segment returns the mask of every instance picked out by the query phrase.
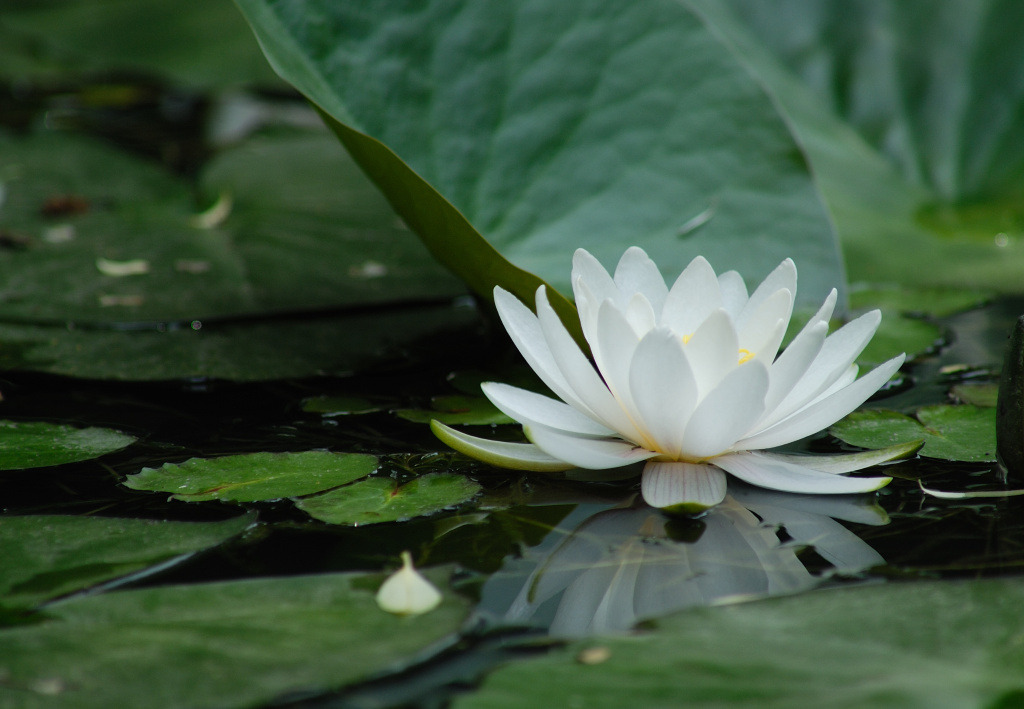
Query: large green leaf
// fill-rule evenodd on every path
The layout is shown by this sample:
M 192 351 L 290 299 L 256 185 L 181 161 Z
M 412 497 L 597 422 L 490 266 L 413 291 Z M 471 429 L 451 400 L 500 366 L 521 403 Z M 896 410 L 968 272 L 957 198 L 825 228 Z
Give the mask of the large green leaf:
M 240 533 L 253 523 L 253 517 L 245 516 L 216 523 L 195 523 L 111 518 L 46 515 L 0 517 L 0 606 L 32 606 L 49 599 L 132 573 L 179 556 L 214 546 Z
M 333 689 L 387 670 L 394 670 L 454 632 L 465 613 L 465 604 L 449 594 L 436 610 L 418 617 L 397 617 L 378 608 L 373 596 L 380 577 L 347 573 L 163 587 L 110 593 L 49 607 L 49 622 L 0 631 L 0 705 L 14 709 L 72 707 L 79 709 L 142 706 L 204 708 L 251 707 L 269 702 L 287 693 Z
M 851 279 L 946 288 L 976 287 L 1020 292 L 1024 260 L 1024 225 L 1018 200 L 1023 122 L 1019 109 L 1021 71 L 1009 69 L 1023 58 L 1012 33 L 1005 33 L 1022 9 L 1009 2 L 947 3 L 938 0 L 918 3 L 789 1 L 769 12 L 746 0 L 731 2 L 741 13 L 730 13 L 730 4 L 700 0 L 690 0 L 730 43 L 783 109 L 814 167 L 815 176 L 839 232 Z M 880 112 L 870 118 L 877 130 L 860 132 L 830 109 L 830 103 L 845 113 L 871 105 Z M 908 158 L 906 172 L 879 150 L 883 142 Z M 816 92 L 784 65 L 787 58 L 822 91 Z M 858 102 L 833 102 L 855 86 Z M 864 43 L 836 40 L 845 32 L 864 39 Z M 1000 71 L 988 71 L 994 63 L 1007 63 Z M 957 33 L 956 41 L 946 41 L 942 34 Z M 992 112 L 979 121 L 978 109 Z
M 929 187 L 943 202 L 1004 194 L 1024 181 L 1024 143 L 1020 140 L 1024 122 L 1024 50 L 1017 30 L 1024 25 L 1024 6 L 1014 0 L 974 0 L 967 2 L 928 0 L 909 3 L 868 0 L 785 0 L 768 7 L 754 0 L 730 0 L 747 23 L 781 60 L 874 146 L 892 158 L 908 181 Z
M 135 441 L 134 437 L 113 430 L 94 427 L 78 428 L 72 426 L 42 422 L 0 421 L 0 470 L 23 469 L 49 466 L 91 459 L 126 447 Z
M 179 464 L 165 464 L 160 468 L 144 468 L 138 473 L 127 477 L 125 486 L 137 490 L 173 492 L 176 499 L 190 501 L 220 500 L 231 501 L 257 501 L 312 494 L 365 477 L 377 468 L 377 458 L 371 455 L 338 453 L 323 451 L 308 451 L 296 453 L 272 453 L 264 452 L 215 458 L 194 458 Z
M 785 709 L 796 707 L 873 708 L 1016 707 L 1024 695 L 1024 646 L 1018 641 L 1024 627 L 1019 608 L 1024 601 L 1024 581 L 1012 580 L 889 585 L 816 592 L 800 596 L 688 611 L 658 622 L 654 630 L 626 637 L 602 638 L 580 642 L 537 659 L 507 666 L 490 676 L 478 692 L 456 700 L 456 709 L 489 709 L 546 706 L 584 706 L 596 709 L 640 706 L 651 709 L 675 707 Z
M 274 67 L 324 111 L 342 141 L 433 253 L 484 295 L 498 282 L 529 302 L 536 281 L 508 268 L 478 235 L 482 234 L 516 265 L 568 292 L 569 262 L 573 249 L 585 246 L 610 266 L 630 243 L 642 245 L 671 278 L 696 254 L 706 254 L 718 269 L 733 267 L 757 280 L 787 255 L 796 257 L 802 269 L 801 292 L 807 301 L 817 301 L 843 280 L 834 237 L 800 151 L 767 94 L 685 3 L 669 0 L 635 3 L 622 0 L 590 0 L 582 3 L 433 1 L 416 4 L 391 0 L 362 3 L 321 0 L 237 0 Z

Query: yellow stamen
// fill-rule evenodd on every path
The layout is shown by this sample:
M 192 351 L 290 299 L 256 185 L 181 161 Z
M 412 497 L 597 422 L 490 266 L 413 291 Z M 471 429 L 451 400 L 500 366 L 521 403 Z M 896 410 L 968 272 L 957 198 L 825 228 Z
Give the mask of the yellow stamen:
M 687 334 L 682 336 L 682 340 L 684 345 L 687 344 L 692 337 L 692 334 Z
M 738 350 L 741 356 L 738 362 L 739 364 L 743 364 L 753 359 L 755 355 L 749 350 L 742 348 Z

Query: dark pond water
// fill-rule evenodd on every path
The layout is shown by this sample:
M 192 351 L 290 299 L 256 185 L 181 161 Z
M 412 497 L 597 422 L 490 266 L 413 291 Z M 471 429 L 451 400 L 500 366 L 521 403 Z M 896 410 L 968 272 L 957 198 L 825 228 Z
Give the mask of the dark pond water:
M 442 451 L 426 426 L 396 418 L 393 408 L 425 405 L 433 395 L 449 393 L 451 373 L 506 369 L 517 359 L 495 331 L 474 326 L 446 345 L 418 350 L 424 356 L 346 377 L 252 383 L 200 380 L 151 383 L 92 381 L 9 371 L 0 380 L 4 419 L 57 421 L 119 429 L 140 437 L 131 447 L 98 460 L 24 472 L 0 472 L 0 497 L 5 515 L 56 513 L 182 520 L 217 520 L 253 509 L 261 522 L 252 534 L 154 573 L 123 581 L 128 586 L 392 567 L 402 549 L 413 549 L 421 566 L 451 564 L 455 590 L 480 603 L 462 643 L 403 674 L 330 696 L 295 698 L 294 706 L 400 706 L 414 698 L 419 706 L 434 705 L 499 661 L 523 652 L 550 625 L 559 637 L 625 629 L 645 617 L 728 597 L 807 590 L 819 585 L 1017 574 L 1024 568 L 1024 499 L 940 500 L 922 494 L 915 477 L 938 489 L 963 489 L 975 482 L 998 483 L 993 465 L 917 459 L 892 468 L 899 477 L 874 499 L 807 499 L 733 486 L 728 503 L 699 519 L 671 518 L 636 501 L 637 479 L 592 482 L 498 471 Z M 167 462 L 252 451 L 297 451 L 322 448 L 382 455 L 381 475 L 404 479 L 427 472 L 454 471 L 478 481 L 485 490 L 476 500 L 452 511 L 405 522 L 354 527 L 334 526 L 312 520 L 287 501 L 245 504 L 171 502 L 163 493 L 134 492 L 120 484 L 126 475 Z M 875 398 L 871 405 L 907 410 L 946 400 L 954 383 L 993 381 L 1009 326 L 1024 304 L 1004 301 L 947 319 L 948 345 L 907 368 L 907 380 Z M 380 404 L 381 410 L 362 415 L 328 416 L 303 411 L 303 401 L 324 394 L 363 397 Z M 835 450 L 838 442 L 823 436 L 807 446 Z

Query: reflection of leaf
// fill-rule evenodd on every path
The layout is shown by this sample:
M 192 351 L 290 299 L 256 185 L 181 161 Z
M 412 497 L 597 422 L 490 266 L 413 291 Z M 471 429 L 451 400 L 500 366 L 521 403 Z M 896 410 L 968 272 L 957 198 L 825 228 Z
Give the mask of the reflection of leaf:
M 112 430 L 92 427 L 81 429 L 66 425 L 37 422 L 0 421 L 0 470 L 23 469 L 56 465 L 91 459 L 126 447 L 134 441 L 134 437 Z
M 348 524 L 353 525 L 402 520 L 433 513 L 469 500 L 480 490 L 480 486 L 462 476 L 447 474 L 427 474 L 400 486 L 393 480 L 382 478 L 374 478 L 342 487 L 322 494 L 298 500 L 296 505 L 315 518 L 331 524 Z
M 216 545 L 238 534 L 252 523 L 252 518 L 245 516 L 217 523 L 195 523 L 91 517 L 27 515 L 0 517 L 0 602 L 6 605 L 34 605 L 42 601 L 128 574 L 177 556 Z
M 690 610 L 656 622 L 655 630 L 623 637 L 604 637 L 575 643 L 566 649 L 507 666 L 489 675 L 478 692 L 458 698 L 454 709 L 490 709 L 533 706 L 644 707 L 724 707 L 770 709 L 825 706 L 838 709 L 870 707 L 1008 707 L 1018 705 L 1024 691 L 1019 669 L 1024 662 L 1024 647 L 1016 640 L 1024 630 L 1019 608 L 1024 601 L 1024 582 L 1011 580 L 873 585 L 727 606 Z M 577 661 L 580 651 L 596 645 L 608 648 L 608 660 L 594 666 Z
M 996 460 L 995 423 L 995 409 L 964 405 L 936 405 L 918 409 L 914 418 L 894 411 L 880 410 L 856 411 L 832 426 L 830 433 L 848 443 L 868 448 L 876 448 L 923 439 L 925 443 L 919 454 L 929 457 L 963 461 L 987 462 Z
M 191 501 L 217 500 L 249 502 L 312 494 L 366 477 L 377 468 L 377 459 L 372 455 L 308 451 L 297 453 L 257 453 L 210 458 L 194 458 L 179 464 L 165 464 L 160 468 L 143 468 L 138 474 L 127 476 L 125 486 L 137 490 L 173 492 L 176 499 Z
M 377 2 L 370 17 L 357 5 L 316 0 L 282 3 L 239 1 L 273 66 L 321 108 L 345 145 L 435 255 L 486 297 L 498 282 L 527 301 L 536 282 L 510 269 L 478 236 L 483 233 L 508 259 L 568 293 L 569 254 L 582 245 L 610 265 L 628 243 L 640 244 L 673 277 L 699 252 L 709 257 L 718 269 L 735 267 L 751 278 L 760 278 L 786 256 L 800 255 L 802 296 L 813 302 L 842 281 L 835 243 L 798 147 L 768 96 L 709 29 L 681 3 L 663 0 L 625 5 L 607 0 L 553 6 L 541 0 L 505 5 L 431 1 L 413 11 L 400 2 Z M 680 227 L 714 204 L 714 215 L 698 229 L 680 237 Z
M 335 689 L 400 665 L 455 631 L 465 613 L 465 605 L 449 593 L 434 612 L 416 618 L 398 618 L 376 608 L 373 594 L 380 579 L 354 574 L 322 574 L 314 576 L 249 580 L 162 587 L 109 593 L 51 607 L 49 622 L 5 629 L 0 647 L 0 666 L 3 670 L 0 703 L 11 708 L 53 706 L 105 709 L 113 707 L 247 707 L 267 705 L 287 693 Z

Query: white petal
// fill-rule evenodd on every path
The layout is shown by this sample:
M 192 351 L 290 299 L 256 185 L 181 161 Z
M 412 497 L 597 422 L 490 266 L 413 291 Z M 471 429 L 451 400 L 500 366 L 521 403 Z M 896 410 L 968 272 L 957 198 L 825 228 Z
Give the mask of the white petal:
M 763 300 L 759 307 L 750 312 L 749 306 L 744 312 L 749 316 L 744 320 L 736 321 L 736 328 L 738 335 L 739 347 L 748 351 L 755 357 L 769 365 L 774 361 L 791 316 L 793 304 L 793 295 L 787 290 L 780 290 Z
M 430 424 L 431 429 L 440 440 L 453 449 L 470 457 L 501 468 L 542 472 L 557 472 L 567 470 L 576 466 L 551 456 L 532 444 L 516 443 L 484 439 L 469 435 L 451 428 L 433 419 Z
M 521 423 L 539 423 L 549 427 L 580 435 L 603 437 L 614 435 L 614 431 L 594 421 L 569 405 L 538 393 L 500 383 L 486 382 L 481 384 L 482 391 L 495 406 L 508 416 Z
M 765 451 L 760 455 L 773 459 L 832 474 L 839 474 L 851 472 L 894 460 L 904 458 L 914 454 L 923 446 L 924 440 L 919 440 L 908 443 L 899 444 L 881 449 L 831 455 L 806 455 L 777 453 Z
M 639 433 L 611 392 L 578 347 L 549 303 L 542 286 L 537 295 L 537 318 L 553 360 L 579 403 L 563 396 L 561 392 L 554 390 L 564 401 L 626 437 L 636 440 Z
M 622 294 L 626 296 L 636 293 L 642 294 L 651 305 L 656 313 L 661 311 L 668 292 L 664 279 L 656 265 L 641 248 L 634 246 L 626 250 L 618 263 L 614 277 L 614 283 Z
M 532 443 L 552 457 L 568 462 L 577 467 L 597 470 L 621 467 L 654 457 L 659 453 L 638 447 L 629 442 L 616 439 L 597 439 L 574 436 L 539 425 L 535 426 L 524 426 L 524 431 Z
M 376 595 L 376 602 L 381 609 L 394 614 L 403 615 L 412 615 L 421 614 L 432 610 L 439 605 L 442 599 L 441 593 L 413 567 L 410 553 L 406 551 L 402 553 L 403 566 L 383 582 Z
M 664 453 L 674 456 L 679 454 L 686 425 L 696 406 L 698 393 L 697 384 L 680 340 L 671 330 L 662 328 L 648 333 L 636 348 L 629 368 L 629 388 L 643 428 L 656 443 L 656 447 Z
M 636 293 L 631 296 L 628 301 L 625 310 L 626 318 L 638 336 L 642 336 L 655 327 L 656 323 L 655 312 L 651 304 L 645 295 L 641 293 Z
M 806 371 L 765 421 L 761 425 L 766 427 L 799 410 L 815 399 L 847 372 L 849 367 L 870 341 L 880 322 L 880 312 L 875 310 L 861 316 L 827 337 L 818 355 L 808 367 Z
M 791 313 L 792 303 L 796 293 L 797 281 L 797 272 L 794 262 L 790 259 L 786 259 L 771 272 L 761 283 L 750 297 L 742 311 L 736 319 L 738 328 L 742 330 L 754 319 L 761 317 L 757 313 L 768 299 L 777 297 L 777 293 L 784 290 L 789 293 L 790 299 L 789 313 L 784 316 L 788 323 Z
M 718 277 L 719 284 L 722 296 L 722 306 L 734 320 L 741 313 L 746 306 L 748 299 L 746 285 L 741 275 L 735 271 L 727 271 Z
M 630 364 L 640 340 L 627 318 L 611 301 L 606 300 L 599 309 L 597 321 L 597 335 L 591 346 L 595 361 L 605 383 L 615 398 L 631 415 L 635 414 L 629 381 L 629 372 Z
M 501 320 L 513 342 L 529 365 L 542 381 L 558 396 L 571 405 L 582 410 L 586 410 L 561 372 L 549 348 L 537 317 L 531 310 L 513 295 L 499 287 L 494 288 L 494 302 Z M 543 285 L 537 292 L 543 291 Z
M 705 258 L 697 256 L 683 271 L 673 285 L 667 296 L 661 315 L 660 323 L 672 329 L 680 336 L 692 334 L 711 313 L 721 307 L 720 287 L 714 271 Z
M 844 494 L 870 492 L 879 489 L 890 482 L 890 477 L 854 478 L 822 472 L 767 457 L 758 453 L 748 452 L 724 455 L 716 458 L 713 463 L 729 473 L 751 484 L 771 489 L 789 492 L 823 494 Z
M 819 322 L 804 328 L 801 332 L 772 364 L 769 373 L 770 380 L 765 406 L 765 419 L 761 425 L 768 425 L 782 417 L 774 415 L 778 406 L 805 373 L 820 351 L 828 332 L 828 322 Z
M 768 382 L 767 370 L 761 362 L 753 361 L 740 366 L 725 377 L 697 406 L 686 427 L 682 440 L 682 455 L 692 458 L 701 458 L 713 456 L 730 449 L 733 445 L 762 414 Z
M 822 430 L 829 426 L 858 407 L 887 382 L 903 363 L 905 356 L 901 354 L 876 368 L 863 377 L 844 388 L 786 418 L 773 426 L 745 438 L 736 444 L 737 449 L 754 449 L 771 448 L 795 441 Z
M 725 375 L 739 366 L 738 339 L 731 319 L 722 308 L 712 312 L 686 343 L 684 348 L 697 382 L 700 397 L 704 396 L 719 383 Z
M 890 520 L 889 515 L 879 505 L 876 497 L 872 495 L 808 495 L 768 490 L 750 485 L 734 479 L 729 486 L 729 495 L 741 504 L 750 509 L 768 506 L 847 521 L 865 525 L 880 526 L 888 524 Z
M 582 280 L 593 296 L 594 304 L 598 305 L 606 299 L 618 300 L 618 290 L 609 274 L 596 258 L 584 249 L 580 248 L 574 253 L 571 280 L 575 289 L 578 280 Z
M 725 498 L 727 483 L 726 476 L 714 466 L 681 462 L 652 462 L 647 463 L 642 474 L 641 490 L 644 501 L 651 506 L 680 512 L 693 513 L 701 512 L 720 503 Z

